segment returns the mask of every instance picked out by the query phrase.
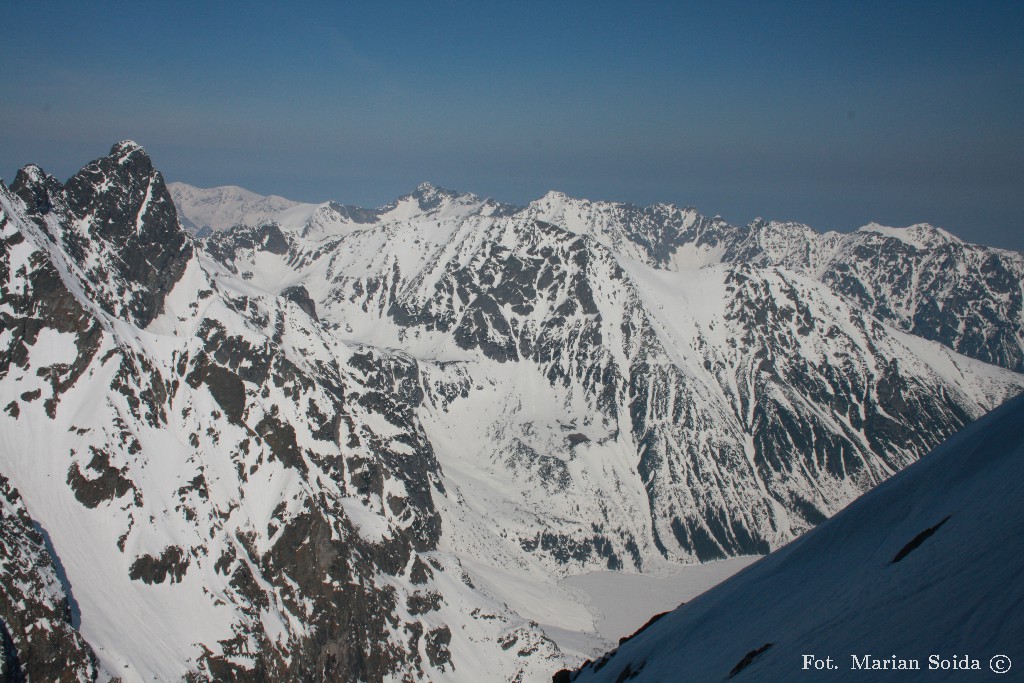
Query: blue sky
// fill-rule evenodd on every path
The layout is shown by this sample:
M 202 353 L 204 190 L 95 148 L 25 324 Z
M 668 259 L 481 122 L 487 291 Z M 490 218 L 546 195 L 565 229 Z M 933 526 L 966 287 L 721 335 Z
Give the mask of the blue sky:
M 973 241 L 1024 250 L 1024 3 L 1016 2 L 596 2 L 166 3 L 88 3 L 0 0 L 0 176 L 11 179 L 18 167 L 33 161 L 63 180 L 124 137 L 143 143 L 166 178 L 204 186 L 232 184 L 305 201 L 335 200 L 367 206 L 381 205 L 424 181 L 522 204 L 553 188 L 577 196 L 639 203 L 674 202 L 742 224 L 757 216 L 806 222 L 819 229 L 849 230 L 872 220 L 896 226 L 929 220 Z

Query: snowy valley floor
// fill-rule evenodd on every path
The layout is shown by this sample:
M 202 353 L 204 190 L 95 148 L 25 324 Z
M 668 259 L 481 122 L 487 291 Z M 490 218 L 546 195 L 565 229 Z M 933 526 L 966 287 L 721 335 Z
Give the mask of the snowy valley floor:
M 565 578 L 560 585 L 583 594 L 585 604 L 595 618 L 595 625 L 600 636 L 616 644 L 620 638 L 635 632 L 656 614 L 671 610 L 703 593 L 758 560 L 761 556 L 743 556 L 705 564 L 680 566 L 667 568 L 659 575 L 640 575 L 609 571 L 597 572 Z M 566 645 L 559 642 L 560 647 L 571 649 Z
M 654 615 L 672 610 L 715 586 L 758 560 L 760 556 L 747 556 L 694 565 L 675 565 L 665 562 L 651 568 L 648 574 L 632 574 L 615 571 L 600 571 L 564 578 L 555 584 L 539 579 L 515 574 L 466 557 L 459 558 L 476 586 L 528 619 L 536 621 L 564 653 L 590 659 L 598 657 L 617 646 L 620 638 L 633 634 Z

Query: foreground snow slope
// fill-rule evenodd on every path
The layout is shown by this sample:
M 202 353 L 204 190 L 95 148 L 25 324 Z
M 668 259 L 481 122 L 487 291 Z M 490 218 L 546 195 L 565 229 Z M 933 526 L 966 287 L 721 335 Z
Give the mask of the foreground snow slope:
M 606 658 L 585 667 L 573 681 L 622 681 L 624 673 L 634 681 L 723 681 L 731 676 L 735 681 L 1020 680 L 1019 668 L 1024 667 L 1024 560 L 1020 540 L 1024 535 L 1024 504 L 1019 493 L 1024 472 L 1024 397 L 1017 397 L 975 423 L 814 530 L 650 626 Z M 854 656 L 861 665 L 877 660 L 919 662 L 921 672 L 855 669 Z M 991 657 L 1007 655 L 1016 667 L 1007 677 L 997 679 L 990 669 Z M 942 661 L 964 665 L 965 657 L 982 670 L 944 669 Z M 836 670 L 816 671 L 811 662 L 831 659 Z M 939 668 L 929 671 L 930 661 L 936 661 Z

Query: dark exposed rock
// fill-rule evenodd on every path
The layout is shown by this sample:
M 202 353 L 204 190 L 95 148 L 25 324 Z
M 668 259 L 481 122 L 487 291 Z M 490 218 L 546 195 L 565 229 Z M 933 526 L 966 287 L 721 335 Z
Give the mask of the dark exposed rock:
M 411 595 L 407 598 L 407 608 L 412 615 L 417 615 L 438 610 L 442 602 L 442 596 L 436 592 L 422 593 L 418 592 Z
M 260 250 L 279 255 L 288 254 L 289 243 L 277 224 L 263 225 L 259 229 L 258 243 Z
M 132 580 L 139 580 L 147 584 L 159 584 L 167 580 L 173 584 L 181 581 L 191 563 L 180 547 L 170 546 L 163 550 L 159 556 L 154 556 L 147 554 L 138 557 L 130 567 L 129 575 Z
M 340 216 L 356 224 L 371 224 L 379 221 L 379 211 L 371 209 L 366 209 L 349 205 L 342 205 L 331 201 L 330 207 Z
M 267 414 L 255 427 L 255 431 L 264 439 L 270 448 L 272 456 L 278 459 L 287 466 L 300 470 L 304 473 L 309 470 L 297 444 L 294 427 L 281 421 L 274 414 Z
M 57 179 L 47 174 L 40 168 L 34 164 L 25 167 L 17 172 L 11 190 L 24 201 L 27 208 L 31 214 L 42 216 L 49 214 L 54 208 L 52 197 L 60 196 L 64 188 Z
M 27 367 L 40 331 L 46 327 L 75 336 L 76 358 L 69 364 L 57 364 L 38 369 L 39 375 L 49 383 L 52 392 L 43 404 L 47 414 L 53 418 L 63 392 L 76 383 L 97 353 L 102 336 L 102 327 L 90 316 L 64 283 L 53 264 L 37 251 L 30 260 L 29 269 L 20 273 L 25 279 L 23 287 L 12 290 L 7 284 L 10 275 L 8 259 L 9 249 L 20 241 L 16 232 L 15 238 L 0 239 L 0 296 L 5 303 L 5 310 L 0 313 L 0 327 L 10 330 L 7 349 L 0 349 L 0 375 L 6 374 L 11 366 Z M 42 391 L 38 389 L 26 393 L 33 399 L 41 397 Z
M 596 534 L 589 538 L 580 539 L 576 536 L 544 530 L 531 539 L 520 539 L 520 547 L 529 552 L 540 550 L 551 555 L 559 564 L 578 563 L 585 563 L 593 556 L 604 558 L 608 569 L 613 571 L 621 569 L 623 565 L 619 557 L 615 554 L 613 544 L 604 536 Z
M 773 643 L 767 643 L 762 646 L 747 653 L 734 667 L 728 674 L 728 678 L 732 678 L 734 677 L 752 664 L 757 657 L 772 647 Z
M 257 252 L 264 251 L 278 255 L 288 254 L 290 246 L 288 239 L 277 224 L 268 224 L 257 226 L 238 226 L 229 230 L 219 231 L 208 236 L 204 242 L 204 248 L 216 258 L 232 268 L 237 254 L 241 251 Z
M 216 402 L 220 405 L 229 419 L 236 423 L 241 423 L 246 404 L 245 386 L 241 379 L 235 373 L 212 362 L 205 355 L 198 358 L 193 369 L 186 378 L 189 384 L 194 387 L 205 384 Z
M 451 641 L 451 633 L 449 627 L 443 626 L 432 630 L 426 634 L 425 641 L 425 647 L 429 661 L 434 666 L 444 671 L 446 666 L 451 666 L 451 657 L 448 649 L 448 645 Z
M 947 516 L 935 525 L 921 532 L 910 541 L 895 555 L 890 564 L 894 564 L 899 562 L 920 546 L 951 518 Z
M 67 476 L 67 482 L 80 502 L 88 508 L 95 508 L 104 502 L 117 499 L 135 490 L 134 484 L 126 476 L 126 468 L 114 468 L 110 462 L 110 454 L 103 450 L 91 448 L 92 457 L 86 468 L 91 476 L 84 475 L 77 462 L 70 466 Z
M 583 443 L 587 443 L 591 441 L 585 434 L 579 433 L 572 433 L 565 438 L 570 446 L 576 446 Z
M 0 619 L 0 680 L 4 683 L 26 683 L 27 676 L 21 663 L 14 640 L 2 619 Z
M 266 609 L 270 606 L 266 595 L 256 582 L 248 563 L 242 561 L 238 565 L 231 578 L 231 584 L 239 593 L 243 597 L 247 600 L 249 604 L 258 609 Z
M 285 288 L 281 293 L 283 297 L 296 304 L 314 320 L 319 320 L 316 311 L 315 303 L 311 298 L 305 287 L 301 285 L 296 285 Z
M 517 438 L 510 446 L 505 461 L 506 466 L 521 476 L 525 476 L 528 481 L 535 481 L 546 490 L 554 492 L 567 490 L 571 482 L 571 475 L 565 461 L 555 456 L 541 454 Z M 572 440 L 572 434 L 569 438 L 570 444 Z
M 263 385 L 269 381 L 271 366 L 275 358 L 275 351 L 269 341 L 260 346 L 254 345 L 242 337 L 228 334 L 223 325 L 216 320 L 205 319 L 200 325 L 196 335 L 204 341 L 204 346 L 208 355 L 212 356 L 215 361 L 230 370 L 243 380 L 258 385 Z M 261 323 L 265 327 L 269 324 L 269 320 L 253 320 L 257 324 Z M 281 369 L 283 373 L 294 375 L 291 367 Z M 284 362 L 279 353 L 276 353 L 278 362 Z M 202 365 L 204 361 L 197 359 L 196 366 Z M 249 307 L 245 307 L 242 312 L 247 313 Z
M 430 579 L 433 577 L 433 573 L 429 566 L 425 563 L 417 556 L 414 560 L 413 566 L 410 573 L 410 580 L 417 585 L 423 585 Z
M 306 613 L 301 601 L 311 601 L 313 608 L 310 620 L 311 635 L 300 642 L 292 652 L 292 663 L 283 678 L 259 677 L 252 680 L 355 680 L 378 681 L 399 669 L 410 655 L 391 646 L 385 632 L 395 624 L 396 597 L 393 591 L 370 588 L 368 582 L 375 570 L 375 564 L 352 552 L 355 548 L 340 539 L 331 529 L 344 519 L 327 520 L 319 511 L 308 508 L 300 514 L 288 521 L 271 550 L 258 561 L 261 575 L 277 586 L 286 605 Z M 439 629 L 426 635 L 426 649 L 442 664 L 447 656 L 445 633 Z M 406 629 L 415 632 L 419 624 L 408 624 Z M 364 589 L 357 580 L 368 583 Z M 357 545 L 357 537 L 348 533 Z

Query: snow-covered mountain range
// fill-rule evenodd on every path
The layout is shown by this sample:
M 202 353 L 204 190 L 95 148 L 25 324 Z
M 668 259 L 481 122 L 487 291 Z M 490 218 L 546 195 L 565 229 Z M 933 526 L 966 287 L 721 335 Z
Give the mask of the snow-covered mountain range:
M 742 229 L 672 206 L 637 207 L 572 199 L 554 192 L 522 208 L 426 185 L 382 208 L 303 204 L 229 188 L 205 190 L 164 182 L 141 146 L 124 141 L 64 184 L 31 165 L 0 189 L 0 470 L 3 500 L 0 615 L 7 670 L 44 678 L 55 657 L 74 662 L 65 680 L 540 680 L 605 648 L 585 599 L 558 580 L 593 570 L 664 573 L 681 563 L 768 552 L 813 527 L 1024 387 L 1023 256 L 968 244 L 930 226 L 820 235 L 805 226 L 758 221 Z

